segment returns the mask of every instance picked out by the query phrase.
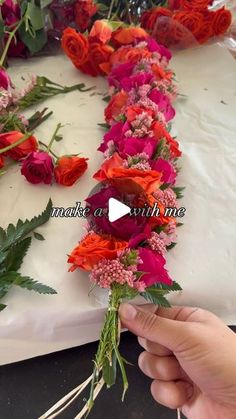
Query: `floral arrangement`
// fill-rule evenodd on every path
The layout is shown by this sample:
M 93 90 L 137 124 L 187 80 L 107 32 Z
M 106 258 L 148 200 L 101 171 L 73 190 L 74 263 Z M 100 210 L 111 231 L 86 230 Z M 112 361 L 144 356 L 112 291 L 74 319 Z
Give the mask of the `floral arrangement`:
M 19 219 L 16 225 L 10 224 L 8 226 L 5 230 L 0 226 L 0 301 L 8 292 L 12 286 L 18 286 L 24 289 L 32 290 L 41 294 L 56 294 L 56 291 L 50 287 L 42 284 L 28 276 L 25 276 L 18 272 L 22 264 L 24 258 L 31 244 L 32 238 L 30 235 L 33 232 L 34 237 L 39 240 L 44 240 L 44 237 L 39 233 L 34 231 L 35 229 L 47 222 L 50 218 L 52 207 L 52 202 L 49 200 L 47 207 L 40 215 L 30 220 L 23 221 Z M 6 304 L 0 303 L 0 311 L 6 308 Z
M 98 286 L 109 290 L 108 307 L 94 363 L 93 373 L 86 381 L 72 391 L 40 418 L 43 419 L 57 417 L 90 383 L 90 394 L 86 404 L 76 417 L 78 419 L 88 415 L 93 407 L 94 401 L 104 385 L 108 388 L 115 383 L 117 365 L 119 366 L 123 381 L 123 399 L 128 387 L 128 381 L 125 369 L 125 361 L 119 351 L 120 329 L 118 310 L 122 299 L 130 300 L 140 295 L 150 302 L 168 307 L 170 305 L 165 295 L 172 291 L 178 291 L 182 288 L 171 279 L 166 268 L 166 254 L 176 243 L 178 222 L 174 217 L 165 213 L 165 207 L 178 207 L 177 199 L 181 196 L 182 188 L 175 187 L 178 170 L 178 160 L 181 155 L 178 142 L 170 133 L 171 121 L 176 114 L 172 104 L 178 95 L 173 72 L 169 67 L 171 56 L 170 51 L 158 43 L 141 28 L 122 28 L 114 31 L 108 30 L 106 22 L 96 22 L 89 33 L 88 38 L 70 28 L 65 30 L 62 40 L 62 46 L 75 65 L 83 71 L 93 65 L 102 72 L 104 68 L 109 69 L 108 79 L 110 98 L 105 111 L 106 131 L 99 149 L 104 154 L 104 162 L 93 177 L 99 182 L 97 192 L 87 198 L 87 204 L 91 211 L 88 220 L 87 232 L 69 256 L 70 271 L 81 269 L 88 272 L 93 287 Z M 152 214 L 148 217 L 127 215 L 114 222 L 110 222 L 107 215 L 108 201 L 112 197 L 134 208 L 158 207 L 158 214 Z M 90 45 L 93 50 L 93 42 L 99 43 L 101 49 L 109 39 L 117 40 L 117 45 L 105 62 L 93 61 L 90 56 Z M 98 207 L 103 209 L 103 216 L 94 216 Z
M 213 0 L 173 0 L 168 2 L 168 7 L 155 7 L 144 12 L 141 17 L 141 26 L 145 29 L 160 42 L 166 46 L 186 47 L 195 43 L 200 44 L 204 44 L 211 38 L 221 36 L 225 34 L 231 25 L 232 17 L 231 12 L 224 6 L 218 9 L 213 9 Z

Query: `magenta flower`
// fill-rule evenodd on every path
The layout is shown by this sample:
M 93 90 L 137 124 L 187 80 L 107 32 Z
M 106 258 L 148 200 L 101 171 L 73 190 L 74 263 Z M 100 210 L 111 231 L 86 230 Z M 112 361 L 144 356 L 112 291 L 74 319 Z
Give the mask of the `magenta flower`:
M 110 86 L 119 87 L 120 87 L 120 83 L 123 78 L 131 76 L 132 73 L 135 65 L 136 64 L 132 63 L 127 62 L 129 63 L 124 63 L 113 67 L 112 71 L 111 72 L 108 77 L 108 82 Z
M 25 177 L 27 181 L 33 184 L 40 184 L 38 183 L 50 184 L 52 183 L 53 169 L 53 160 L 51 156 L 46 152 L 42 152 L 31 152 L 23 161 L 21 172 Z
M 128 92 L 133 88 L 137 88 L 145 84 L 150 84 L 153 78 L 153 74 L 152 73 L 140 72 L 136 74 L 135 75 L 127 77 L 127 76 L 123 78 L 120 82 L 120 87 L 127 92 Z
M 6 70 L 2 68 L 0 68 L 0 88 L 7 90 L 8 90 L 11 84 L 10 78 Z
M 101 217 L 92 217 L 92 225 L 96 225 L 97 229 L 102 232 L 123 240 L 128 240 L 134 237 L 142 232 L 148 222 L 148 217 L 134 216 L 127 215 L 118 220 L 114 222 L 110 222 L 106 214 Z M 99 193 L 97 193 L 86 199 L 86 201 L 89 205 L 92 214 L 97 208 L 103 208 L 106 212 L 108 209 L 108 202 L 111 197 L 116 199 L 122 202 L 124 201 L 123 197 L 114 187 L 102 188 Z
M 148 96 L 153 102 L 157 104 L 159 109 L 164 115 L 167 122 L 172 119 L 173 119 L 175 115 L 175 111 L 170 102 L 170 99 L 158 89 L 152 89 Z
M 148 48 L 150 52 L 157 52 L 162 56 L 160 57 L 165 57 L 168 61 L 171 59 L 172 55 L 169 49 L 162 45 L 157 43 L 155 39 L 150 37 L 151 38 L 146 39 L 147 45 Z
M 156 252 L 152 250 L 145 248 L 139 248 L 139 256 L 143 262 L 137 266 L 138 271 L 146 272 L 141 278 L 142 282 L 144 282 L 147 287 L 151 286 L 156 283 L 162 283 L 170 286 L 172 285 L 172 281 L 167 271 L 164 266 L 165 266 L 166 261 L 163 256 Z
M 13 25 L 19 21 L 21 13 L 20 12 L 20 8 L 18 3 L 12 0 L 5 0 L 1 6 L 1 14 L 4 22 L 6 26 L 10 26 Z
M 176 178 L 176 172 L 174 168 L 170 162 L 161 158 L 158 158 L 158 159 L 151 162 L 150 164 L 152 169 L 162 173 L 162 179 L 161 177 L 162 182 L 170 184 L 175 184 Z

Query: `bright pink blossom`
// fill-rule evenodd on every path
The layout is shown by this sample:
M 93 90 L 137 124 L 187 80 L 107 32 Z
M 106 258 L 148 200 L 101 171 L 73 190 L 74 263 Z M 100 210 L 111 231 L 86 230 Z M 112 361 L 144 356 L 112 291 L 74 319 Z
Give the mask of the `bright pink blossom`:
M 165 267 L 166 261 L 163 256 L 156 252 L 146 248 L 139 248 L 139 256 L 143 262 L 137 266 L 138 271 L 146 272 L 141 279 L 145 283 L 147 287 L 151 286 L 156 283 L 162 283 L 170 286 L 172 285 L 172 281 Z
M 33 184 L 40 184 L 38 183 L 50 184 L 52 183 L 53 169 L 53 162 L 52 158 L 47 152 L 31 152 L 23 161 L 21 172 L 25 177 L 27 181 Z
M 161 158 L 158 159 L 151 162 L 151 166 L 152 170 L 155 170 L 162 173 L 162 179 L 161 177 L 162 182 L 170 184 L 174 184 L 176 180 L 176 172 L 172 164 L 168 161 Z
M 11 81 L 9 76 L 6 70 L 2 68 L 0 68 L 0 88 L 2 88 L 6 90 L 8 90 L 11 84 Z

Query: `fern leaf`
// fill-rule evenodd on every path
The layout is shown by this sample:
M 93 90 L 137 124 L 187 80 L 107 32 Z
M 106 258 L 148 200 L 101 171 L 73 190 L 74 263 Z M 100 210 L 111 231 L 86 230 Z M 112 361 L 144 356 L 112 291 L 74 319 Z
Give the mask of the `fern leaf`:
M 32 290 L 38 293 L 43 294 L 57 294 L 57 293 L 54 289 L 35 280 L 27 276 L 22 276 L 21 274 L 17 273 L 16 272 L 17 276 L 14 282 L 14 285 L 17 285 L 28 290 Z
M 23 259 L 25 256 L 28 250 L 32 240 L 31 237 L 26 237 L 26 238 L 20 241 L 14 245 L 9 248 L 11 249 L 8 250 L 6 259 L 4 263 L 5 266 L 7 271 L 18 271 L 22 265 Z
M 0 244 L 0 251 L 2 251 L 6 250 L 11 246 L 17 242 L 22 239 L 28 234 L 32 232 L 35 229 L 43 224 L 49 220 L 51 213 L 52 207 L 52 203 L 51 199 L 50 199 L 45 210 L 38 216 L 37 216 L 30 220 L 24 220 L 26 221 L 19 220 L 15 228 L 11 223 L 8 227 L 6 233 L 6 238 Z
M 0 311 L 4 310 L 7 306 L 7 305 L 0 303 Z

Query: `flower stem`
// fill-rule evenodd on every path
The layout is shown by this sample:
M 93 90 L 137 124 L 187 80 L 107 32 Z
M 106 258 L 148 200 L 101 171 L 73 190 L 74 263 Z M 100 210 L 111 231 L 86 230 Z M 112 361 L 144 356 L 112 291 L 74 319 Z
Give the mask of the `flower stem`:
M 1 149 L 0 150 L 0 154 L 2 154 L 16 147 L 21 144 L 25 141 L 31 136 L 32 136 L 32 133 L 26 133 L 22 138 L 12 144 Z
M 113 8 L 115 1 L 116 0 L 112 0 L 110 6 L 107 18 L 107 20 L 109 20 L 111 16 Z
M 46 144 L 40 140 L 39 143 L 41 145 L 47 149 L 48 146 Z M 59 159 L 59 156 L 55 154 L 51 149 L 50 152 L 56 159 Z
M 58 125 L 57 123 L 57 126 L 53 134 L 48 146 L 47 147 L 47 152 L 49 153 L 51 150 L 52 145 L 54 141 L 56 138 L 58 131 L 61 129 L 62 125 L 60 122 Z
M 11 33 L 10 31 L 10 33 L 5 46 L 0 60 L 0 67 L 2 67 L 6 58 L 8 51 L 10 45 L 12 40 L 14 37 L 17 31 L 20 27 L 24 20 L 24 15 L 23 18 L 19 21 L 17 25 Z

